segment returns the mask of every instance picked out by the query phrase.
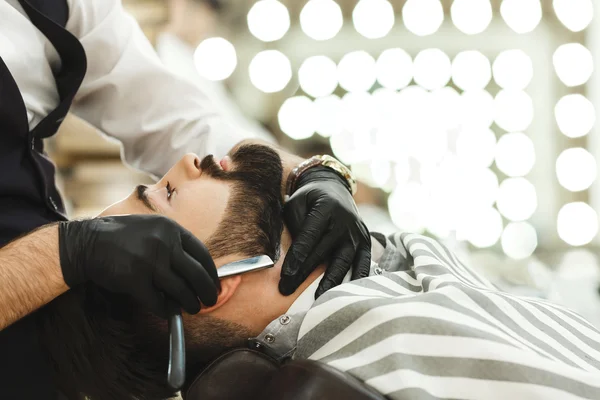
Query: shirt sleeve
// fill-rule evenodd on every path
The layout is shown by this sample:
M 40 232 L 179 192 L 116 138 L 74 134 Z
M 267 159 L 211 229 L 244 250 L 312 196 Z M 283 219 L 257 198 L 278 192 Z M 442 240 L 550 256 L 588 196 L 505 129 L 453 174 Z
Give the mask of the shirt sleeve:
M 119 140 L 123 145 L 123 158 L 132 166 L 158 176 L 163 175 L 184 153 L 195 152 L 201 157 L 210 153 L 221 158 L 236 144 L 244 139 L 255 137 L 253 133 L 231 123 L 219 113 L 198 87 L 171 73 L 162 65 L 152 47 L 137 23 L 123 8 L 120 0 L 69 0 L 70 14 L 67 29 L 80 40 L 86 52 L 88 64 L 86 76 L 75 99 L 72 111 L 78 116 L 90 123 L 106 134 Z

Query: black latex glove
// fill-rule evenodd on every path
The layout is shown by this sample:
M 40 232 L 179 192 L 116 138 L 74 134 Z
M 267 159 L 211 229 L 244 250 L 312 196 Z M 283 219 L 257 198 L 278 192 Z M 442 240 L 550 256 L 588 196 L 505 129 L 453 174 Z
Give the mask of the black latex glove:
M 294 292 L 298 287 L 319 264 L 329 261 L 327 269 L 316 293 L 316 298 L 329 289 L 340 284 L 348 271 L 352 268 L 352 280 L 369 276 L 371 256 L 371 239 L 368 230 L 360 217 L 355 203 L 344 179 L 331 169 L 323 167 L 313 167 L 305 172 L 299 177 L 296 190 L 284 207 L 284 217 L 293 239 L 292 243 L 283 264 L 279 289 L 282 294 L 288 295 Z
M 194 314 L 200 311 L 199 298 L 205 305 L 210 306 L 216 303 L 220 284 L 214 263 L 206 247 L 188 231 L 170 219 L 156 215 L 130 215 L 107 217 L 80 221 L 60 222 L 59 227 L 59 246 L 61 267 L 66 284 L 71 287 L 87 282 L 92 282 L 110 291 L 127 294 L 159 316 L 166 318 L 172 309 L 165 297 L 167 297 L 189 313 Z

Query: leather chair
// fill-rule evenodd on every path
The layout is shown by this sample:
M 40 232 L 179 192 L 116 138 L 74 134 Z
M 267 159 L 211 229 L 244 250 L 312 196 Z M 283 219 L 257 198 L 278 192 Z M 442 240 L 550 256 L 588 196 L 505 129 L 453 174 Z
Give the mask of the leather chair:
M 383 396 L 351 376 L 321 363 L 308 360 L 294 360 L 281 365 L 267 355 L 251 349 L 236 349 L 221 356 L 201 372 L 183 393 L 184 400 L 282 400 L 320 400 L 324 399 L 363 400 L 385 400 Z

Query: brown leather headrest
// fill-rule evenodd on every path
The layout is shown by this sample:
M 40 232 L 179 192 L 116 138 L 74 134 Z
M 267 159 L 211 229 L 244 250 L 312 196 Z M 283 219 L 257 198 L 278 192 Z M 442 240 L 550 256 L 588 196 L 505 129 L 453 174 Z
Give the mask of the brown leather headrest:
M 261 400 L 319 400 L 323 399 L 364 400 L 386 400 L 381 394 L 350 375 L 318 362 L 309 360 L 296 360 L 284 365 L 276 372 L 272 374 L 272 378 L 260 396 Z
M 257 351 L 242 348 L 233 350 L 221 356 L 212 363 L 197 376 L 182 396 L 187 400 L 225 400 L 254 399 L 254 394 L 259 394 L 270 380 L 272 375 L 280 366 L 273 359 Z

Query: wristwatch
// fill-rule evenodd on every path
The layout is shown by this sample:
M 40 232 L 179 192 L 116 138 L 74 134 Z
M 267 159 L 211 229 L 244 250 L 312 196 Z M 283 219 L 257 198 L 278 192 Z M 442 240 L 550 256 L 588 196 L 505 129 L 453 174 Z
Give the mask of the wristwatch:
M 309 169 L 318 166 L 322 166 L 331 169 L 343 178 L 346 182 L 349 190 L 354 197 L 357 190 L 357 182 L 355 177 L 351 170 L 334 157 L 327 155 L 316 155 L 304 161 L 292 170 L 288 177 L 286 185 L 286 195 L 290 196 L 294 193 L 298 179 L 301 175 Z

